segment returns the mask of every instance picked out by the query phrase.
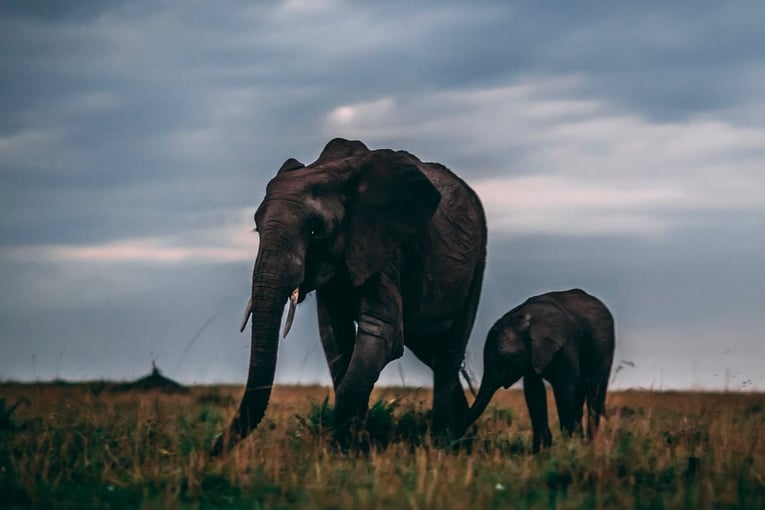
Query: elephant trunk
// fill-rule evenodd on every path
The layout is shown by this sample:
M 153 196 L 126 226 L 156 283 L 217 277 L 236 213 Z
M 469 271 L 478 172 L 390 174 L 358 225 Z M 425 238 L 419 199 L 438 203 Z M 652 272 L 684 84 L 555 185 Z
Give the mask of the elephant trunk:
M 494 381 L 494 378 L 486 372 L 484 372 L 480 388 L 477 396 L 466 416 L 465 427 L 468 427 L 474 423 L 485 410 L 494 394 L 500 386 L 500 384 Z
M 212 455 L 217 455 L 232 447 L 247 436 L 257 426 L 264 415 L 269 401 L 275 373 L 280 323 L 284 305 L 290 296 L 290 291 L 299 284 L 299 276 L 295 278 L 283 256 L 281 262 L 272 257 L 263 257 L 270 250 L 264 250 L 261 244 L 261 250 L 253 271 L 252 292 L 252 326 L 251 347 L 248 377 L 244 394 L 236 414 L 224 436 L 219 438 L 213 448 Z

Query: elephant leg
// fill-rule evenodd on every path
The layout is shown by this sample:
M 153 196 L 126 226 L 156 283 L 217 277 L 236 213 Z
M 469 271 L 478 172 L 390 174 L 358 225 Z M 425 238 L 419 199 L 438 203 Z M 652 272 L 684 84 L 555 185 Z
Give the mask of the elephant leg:
M 577 415 L 581 421 L 581 409 L 578 414 L 576 408 L 578 390 L 575 384 L 568 382 L 553 384 L 553 389 L 555 397 L 556 405 L 558 411 L 560 428 L 563 433 L 570 436 L 575 432 L 577 425 Z
M 459 369 L 461 365 L 462 356 L 455 353 L 450 353 L 446 351 L 438 352 L 438 347 L 448 345 L 442 335 L 430 336 L 416 336 L 408 335 L 407 340 L 407 345 L 415 356 L 433 371 L 434 388 L 433 390 L 431 431 L 433 435 L 442 436 L 451 435 L 455 437 L 462 434 L 464 427 L 464 419 L 469 409 L 468 402 L 459 380 Z
M 586 406 L 587 410 L 586 421 L 586 430 L 587 440 L 592 439 L 595 426 L 594 424 L 593 415 L 597 390 L 597 381 L 592 378 L 588 378 L 585 380 L 586 394 Z
M 588 431 L 588 437 L 591 438 L 596 434 L 599 427 L 600 417 L 605 414 L 605 401 L 609 379 L 609 373 L 607 372 L 596 380 L 590 382 L 590 387 L 588 390 L 587 402 L 588 406 L 588 420 L 587 425 Z
M 480 261 L 475 270 L 463 312 L 456 320 L 448 332 L 440 338 L 433 341 L 433 367 L 434 375 L 433 415 L 432 430 L 435 434 L 444 434 L 456 438 L 465 434 L 465 419 L 468 413 L 469 407 L 459 376 L 460 369 L 464 359 L 466 347 L 473 327 L 480 296 L 485 261 Z
M 459 380 L 459 364 L 455 364 L 456 356 L 445 355 L 436 355 L 433 365 L 434 378 L 432 427 L 432 433 L 437 436 L 456 438 L 463 434 L 464 420 L 469 408 L 463 389 Z
M 353 322 L 353 311 L 355 307 L 353 303 L 348 303 L 347 292 L 342 292 L 335 288 L 328 286 L 317 290 L 317 306 L 320 335 L 325 355 L 332 379 L 335 393 L 349 366 L 355 340 L 355 330 Z
M 335 415 L 336 437 L 342 443 L 346 442 L 349 433 L 354 428 L 360 428 L 367 411 L 371 391 L 383 368 L 391 361 L 403 356 L 403 334 L 401 298 L 399 288 L 398 258 L 392 258 L 385 266 L 381 273 L 373 277 L 365 284 L 360 301 L 356 338 L 346 372 L 337 385 Z
M 459 425 L 460 428 L 464 427 L 463 421 L 468 412 L 470 407 L 466 398 L 464 389 L 461 385 L 458 374 L 456 383 L 454 388 L 452 402 L 452 407 L 454 415 L 454 419 L 460 418 Z
M 540 450 L 540 446 L 547 448 L 551 446 L 552 442 L 552 437 L 549 429 L 546 393 L 542 377 L 532 371 L 524 377 L 523 383 L 524 395 L 532 424 L 533 436 L 533 442 L 532 451 L 537 454 Z
M 575 426 L 581 438 L 584 438 L 584 430 L 582 426 L 583 411 L 586 400 L 588 403 L 588 410 L 589 408 L 589 400 L 587 397 L 588 388 L 587 383 L 579 383 L 576 387 L 576 396 L 574 404 L 574 416 Z
M 341 445 L 347 446 L 352 433 L 360 431 L 368 409 L 369 400 L 373 387 L 385 365 L 391 360 L 392 355 L 384 340 L 380 338 L 364 334 L 360 334 L 357 338 L 347 371 L 337 387 L 336 394 L 335 419 L 335 437 Z

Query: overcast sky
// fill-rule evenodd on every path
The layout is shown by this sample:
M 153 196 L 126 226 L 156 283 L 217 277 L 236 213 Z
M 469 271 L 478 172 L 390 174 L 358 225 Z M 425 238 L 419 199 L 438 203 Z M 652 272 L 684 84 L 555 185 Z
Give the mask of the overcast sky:
M 318 1 L 216 3 L 128 1 L 124 2 L 2 2 L 0 14 L 0 379 L 127 379 L 146 374 L 153 359 L 166 374 L 185 382 L 245 382 L 250 335 L 238 333 L 257 246 L 252 217 L 270 178 L 288 156 L 310 163 L 332 137 L 360 139 L 371 148 L 406 149 L 426 161 L 442 162 L 466 180 L 480 194 L 489 218 L 489 258 L 479 313 L 469 347 L 470 366 L 480 375 L 483 339 L 494 321 L 530 295 L 578 286 L 604 299 L 617 319 L 616 387 L 765 389 L 765 30 L 765 5 L 760 2 L 560 2 L 352 2 Z M 279 353 L 276 381 L 331 384 L 318 337 L 314 297 L 308 297 Z M 430 384 L 430 373 L 410 353 L 384 370 L 385 383 Z

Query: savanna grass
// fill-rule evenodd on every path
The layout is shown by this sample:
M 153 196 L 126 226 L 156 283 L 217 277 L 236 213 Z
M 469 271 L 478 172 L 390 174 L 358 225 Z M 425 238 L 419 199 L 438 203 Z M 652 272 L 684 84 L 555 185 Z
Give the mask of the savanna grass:
M 535 456 L 530 453 L 530 426 L 521 391 L 501 391 L 478 423 L 473 442 L 436 446 L 428 435 L 430 390 L 384 389 L 374 392 L 367 426 L 370 446 L 366 453 L 355 450 L 344 452 L 334 447 L 331 438 L 333 407 L 329 389 L 318 387 L 276 387 L 265 419 L 248 440 L 222 459 L 210 459 L 206 452 L 233 413 L 242 389 L 238 387 L 196 387 L 189 394 L 117 393 L 87 385 L 0 385 L 0 397 L 6 403 L 29 399 L 5 418 L 11 425 L 0 429 L 0 502 L 4 508 L 213 508 L 716 508 L 765 508 L 765 447 L 761 438 L 765 423 L 765 396 L 758 394 L 619 392 L 608 395 L 608 418 L 591 444 L 577 437 L 566 440 L 554 432 L 554 447 Z M 551 424 L 555 427 L 555 413 L 551 406 Z

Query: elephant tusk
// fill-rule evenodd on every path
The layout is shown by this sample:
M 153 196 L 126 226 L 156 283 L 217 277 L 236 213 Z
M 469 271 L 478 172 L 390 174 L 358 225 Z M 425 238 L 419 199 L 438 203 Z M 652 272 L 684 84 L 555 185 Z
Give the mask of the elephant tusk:
M 250 316 L 252 313 L 252 309 L 253 303 L 252 298 L 250 298 L 247 303 L 245 312 L 240 328 L 240 333 L 243 332 L 246 326 Z
M 290 296 L 289 301 L 289 309 L 283 332 L 283 338 L 286 338 L 291 328 L 295 313 L 297 303 L 299 295 L 299 286 L 293 290 Z

